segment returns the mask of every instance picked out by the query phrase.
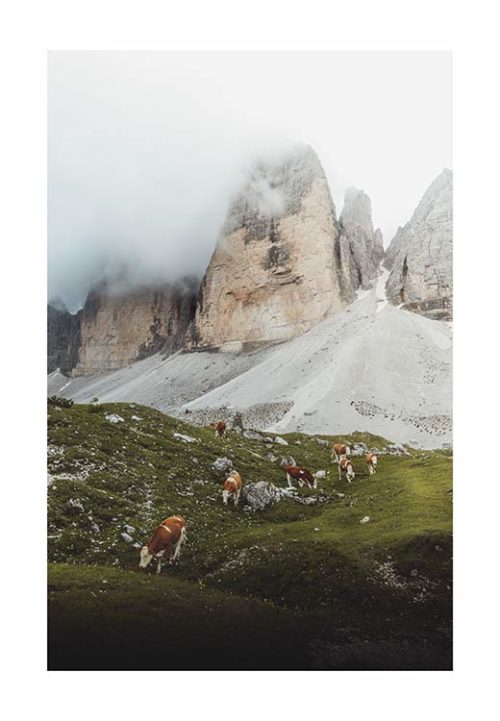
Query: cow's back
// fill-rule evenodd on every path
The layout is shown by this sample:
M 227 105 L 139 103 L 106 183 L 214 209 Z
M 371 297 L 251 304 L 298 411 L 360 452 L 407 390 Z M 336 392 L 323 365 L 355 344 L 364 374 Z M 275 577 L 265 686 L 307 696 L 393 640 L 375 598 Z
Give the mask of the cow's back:
M 183 528 L 185 528 L 186 524 L 185 520 L 179 516 L 171 517 L 164 520 L 161 525 L 166 526 L 170 531 L 170 539 L 171 543 L 175 544 L 179 539 L 181 535 Z

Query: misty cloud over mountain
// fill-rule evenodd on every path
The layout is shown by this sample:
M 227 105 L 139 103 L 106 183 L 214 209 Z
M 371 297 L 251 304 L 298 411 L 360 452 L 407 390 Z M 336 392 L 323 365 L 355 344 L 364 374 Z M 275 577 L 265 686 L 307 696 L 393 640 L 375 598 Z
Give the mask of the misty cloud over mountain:
M 49 299 L 60 298 L 73 313 L 81 307 L 91 286 L 106 276 L 125 273 L 127 285 L 148 285 L 189 275 L 201 277 L 207 266 L 231 198 L 244 181 L 246 169 L 255 158 L 281 155 L 293 142 L 307 142 L 315 148 L 325 168 L 339 215 L 346 186 L 363 187 L 371 197 L 375 224 L 381 226 L 387 243 L 398 227 L 408 220 L 422 191 L 444 166 L 451 166 L 451 140 L 447 135 L 451 105 L 447 81 L 451 63 L 446 53 L 401 53 L 396 64 L 389 53 L 224 53 L 60 52 L 51 54 L 49 64 L 49 142 L 48 253 Z M 272 214 L 281 201 L 276 191 L 255 187 L 264 200 L 263 212 Z

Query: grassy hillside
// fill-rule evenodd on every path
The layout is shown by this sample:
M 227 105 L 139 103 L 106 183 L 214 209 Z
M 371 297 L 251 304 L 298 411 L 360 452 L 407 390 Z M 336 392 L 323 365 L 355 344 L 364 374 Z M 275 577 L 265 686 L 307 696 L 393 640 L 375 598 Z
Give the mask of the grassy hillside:
M 334 436 L 284 435 L 289 447 L 276 444 L 268 433 L 263 440 L 251 440 L 230 431 L 226 440 L 215 439 L 213 430 L 190 425 L 143 406 L 122 403 L 61 408 L 49 406 L 49 479 L 48 500 L 49 563 L 49 665 L 54 668 L 442 668 L 450 667 L 451 565 L 451 458 L 447 452 L 412 452 L 410 456 L 381 455 L 377 476 L 367 476 L 363 457 L 354 460 L 358 475 L 352 484 L 339 480 L 323 441 L 341 440 Z M 283 454 L 292 454 L 297 463 L 310 469 L 330 471 L 317 490 L 300 490 L 295 499 L 285 499 L 261 512 L 222 507 L 221 484 L 227 474 L 211 467 L 217 457 L 229 458 L 247 483 L 263 480 L 283 486 L 287 483 L 280 463 Z M 188 521 L 188 542 L 177 568 L 164 568 L 160 577 L 138 570 L 138 551 L 162 519 L 176 512 Z M 346 440 L 386 449 L 388 441 L 366 434 L 354 434 Z M 177 433 L 195 439 L 192 443 L 173 435 Z M 164 654 L 165 645 L 176 653 Z

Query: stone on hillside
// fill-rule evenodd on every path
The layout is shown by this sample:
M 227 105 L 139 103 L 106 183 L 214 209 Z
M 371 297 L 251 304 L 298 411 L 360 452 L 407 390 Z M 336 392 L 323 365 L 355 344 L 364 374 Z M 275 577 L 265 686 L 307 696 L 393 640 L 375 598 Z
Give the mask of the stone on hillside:
M 293 495 L 293 489 L 288 489 L 276 487 L 272 484 L 265 481 L 259 481 L 259 482 L 247 484 L 242 488 L 241 494 L 242 502 L 255 511 L 260 511 L 284 498 Z
M 231 460 L 225 457 L 218 457 L 212 464 L 212 469 L 219 471 L 231 470 L 233 468 L 233 464 Z
M 368 516 L 366 516 L 360 520 L 361 525 L 362 524 L 365 524 L 369 522 L 370 521 L 370 517 Z
M 318 444 L 323 447 L 328 447 L 329 445 L 329 440 L 317 438 L 315 439 Z
M 275 443 L 279 445 L 286 446 L 288 446 L 289 445 L 287 441 L 281 437 L 277 436 L 273 438 L 274 442 Z
M 190 443 L 197 442 L 197 439 L 190 436 L 178 433 L 174 432 L 176 433 L 173 433 L 173 437 L 186 443 Z
M 124 419 L 120 416 L 116 414 L 107 414 L 109 415 L 105 415 L 105 418 L 112 423 L 117 423 L 124 422 Z
M 244 437 L 250 440 L 254 440 L 261 441 L 263 442 L 267 440 L 266 438 L 256 431 L 250 430 L 244 430 L 242 433 L 243 437 Z

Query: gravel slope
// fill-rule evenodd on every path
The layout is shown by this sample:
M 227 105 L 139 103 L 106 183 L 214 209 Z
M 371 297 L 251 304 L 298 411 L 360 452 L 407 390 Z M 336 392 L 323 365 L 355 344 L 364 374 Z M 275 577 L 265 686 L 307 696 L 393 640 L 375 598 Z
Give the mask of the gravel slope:
M 357 300 L 342 313 L 324 321 L 307 333 L 291 341 L 249 354 L 213 353 L 178 354 L 164 360 L 156 356 L 107 375 L 69 379 L 56 371 L 49 376 L 49 393 L 70 397 L 79 402 L 87 402 L 96 396 L 102 401 L 133 401 L 150 405 L 174 415 L 190 414 L 190 421 L 202 423 L 220 413 L 231 419 L 232 411 L 243 411 L 245 424 L 276 432 L 295 431 L 335 434 L 366 431 L 417 447 L 434 448 L 451 443 L 452 379 L 452 341 L 450 323 L 430 320 L 388 304 L 383 291 L 385 276 L 374 289 L 360 293 Z

